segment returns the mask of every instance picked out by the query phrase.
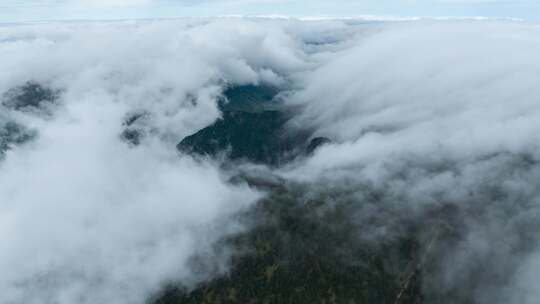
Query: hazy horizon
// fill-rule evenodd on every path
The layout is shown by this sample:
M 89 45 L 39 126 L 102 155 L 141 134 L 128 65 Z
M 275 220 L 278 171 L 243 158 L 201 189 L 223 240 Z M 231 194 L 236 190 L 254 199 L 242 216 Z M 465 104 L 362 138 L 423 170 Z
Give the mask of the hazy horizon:
M 266 0 L 259 1 L 247 0 L 224 1 L 220 0 L 201 1 L 147 0 L 136 0 L 132 1 L 120 0 L 27 0 L 23 1 L 5 0 L 0 4 L 0 23 L 35 21 L 62 20 L 105 20 L 128 19 L 152 19 L 190 17 L 213 17 L 227 15 L 257 16 L 262 15 L 279 15 L 293 17 L 348 17 L 371 16 L 403 18 L 408 17 L 474 17 L 522 19 L 531 21 L 540 20 L 540 5 L 537 1 L 525 0 L 508 1 L 504 0 L 474 0 L 470 1 L 456 0 L 425 0 L 407 1 L 401 0 L 365 1 L 361 4 L 356 1 L 340 0 L 329 3 L 318 0 L 314 1 Z

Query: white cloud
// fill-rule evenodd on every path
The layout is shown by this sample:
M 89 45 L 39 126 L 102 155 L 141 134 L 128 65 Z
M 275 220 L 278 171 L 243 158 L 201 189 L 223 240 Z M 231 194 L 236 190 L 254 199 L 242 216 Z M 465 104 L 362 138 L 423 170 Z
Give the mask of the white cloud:
M 0 43 L 0 93 L 31 80 L 63 91 L 52 118 L 2 108 L 2 119 L 12 119 L 39 132 L 38 138 L 27 145 L 9 151 L 0 163 L 0 303 L 144 303 L 147 297 L 172 280 L 188 285 L 200 279 L 202 274 L 193 273 L 188 260 L 195 254 L 212 255 L 211 246 L 215 240 L 242 228 L 229 217 L 255 202 L 260 195 L 246 186 L 233 186 L 227 183 L 228 176 L 210 162 L 197 162 L 186 156 L 178 157 L 175 146 L 182 138 L 213 122 L 219 115 L 215 100 L 224 82 L 236 84 L 257 83 L 271 74 L 283 74 L 304 68 L 303 53 L 296 49 L 295 41 L 282 27 L 239 20 L 200 21 L 190 22 L 142 22 L 75 24 L 59 24 L 1 27 L 2 37 L 9 37 Z M 127 114 L 144 111 L 149 115 L 139 125 L 148 134 L 139 147 L 131 147 L 120 138 Z M 227 263 L 221 255 L 209 261 L 223 267 Z
M 306 105 L 306 109 L 300 118 L 301 124 L 309 124 L 317 128 L 320 135 L 329 136 L 341 142 L 348 141 L 356 149 L 354 154 L 344 153 L 342 158 L 331 157 L 338 164 L 345 165 L 362 160 L 368 163 L 385 155 L 413 153 L 419 154 L 444 152 L 449 157 L 458 159 L 497 152 L 502 150 L 515 153 L 530 152 L 536 155 L 537 145 L 533 138 L 540 130 L 536 100 L 540 93 L 538 87 L 540 64 L 534 57 L 540 49 L 540 41 L 534 37 L 538 29 L 533 25 L 514 23 L 451 21 L 447 22 L 423 22 L 390 26 L 380 34 L 373 34 L 358 41 L 357 46 L 344 51 L 305 79 L 306 89 L 298 93 L 292 102 Z M 325 166 L 334 166 L 326 161 L 322 153 L 320 161 Z
M 329 61 L 302 78 L 303 88 L 288 101 L 302 110 L 294 125 L 314 128 L 316 136 L 328 136 L 335 144 L 321 148 L 314 157 L 280 170 L 283 177 L 315 184 L 319 187 L 333 187 L 352 192 L 358 207 L 358 220 L 376 216 L 389 231 L 395 219 L 388 215 L 374 214 L 371 205 L 392 210 L 398 217 L 422 223 L 434 220 L 430 210 L 451 206 L 441 217 L 443 222 L 450 217 L 452 241 L 439 240 L 440 251 L 431 258 L 435 261 L 423 276 L 427 302 L 442 295 L 449 301 L 464 302 L 473 298 L 475 303 L 533 303 L 538 294 L 537 277 L 539 244 L 537 219 L 540 214 L 540 194 L 538 190 L 540 151 L 538 136 L 540 132 L 540 62 L 537 55 L 540 51 L 540 30 L 536 24 L 508 22 L 483 22 L 461 21 L 433 22 L 420 22 L 387 24 L 360 37 L 353 46 L 329 57 Z M 369 199 L 371 192 L 380 195 L 381 199 Z M 452 209 L 460 215 L 452 219 Z

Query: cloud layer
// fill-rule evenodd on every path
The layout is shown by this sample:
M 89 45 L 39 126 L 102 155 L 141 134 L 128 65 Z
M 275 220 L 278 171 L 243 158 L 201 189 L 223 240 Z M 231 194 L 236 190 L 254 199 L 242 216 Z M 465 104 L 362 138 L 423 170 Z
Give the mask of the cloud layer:
M 296 180 L 353 191 L 353 199 L 359 204 L 357 216 L 360 220 L 375 217 L 383 221 L 381 238 L 391 237 L 397 220 L 403 218 L 423 225 L 434 220 L 432 210 L 441 210 L 443 226 L 450 227 L 452 238 L 441 240 L 434 252 L 431 270 L 423 274 L 427 301 L 437 303 L 443 299 L 452 303 L 532 303 L 536 297 L 537 285 L 532 273 L 537 271 L 539 243 L 536 220 L 540 212 L 538 134 L 540 130 L 539 96 L 540 64 L 536 55 L 540 50 L 538 26 L 520 23 L 451 21 L 447 22 L 423 22 L 392 25 L 363 37 L 352 47 L 338 53 L 302 80 L 306 87 L 292 96 L 289 102 L 303 109 L 293 125 L 314 128 L 316 136 L 327 136 L 336 144 L 324 147 L 312 158 L 282 170 L 282 175 Z M 376 213 L 381 208 L 388 208 L 398 214 L 398 219 Z
M 277 83 L 284 81 L 282 76 L 303 68 L 307 64 L 292 37 L 282 27 L 238 20 L 221 21 L 65 24 L 1 27 L 0 60 L 4 68 L 0 74 L 0 90 L 5 100 L 15 93 L 3 94 L 31 82 L 59 91 L 59 98 L 50 103 L 46 112 L 40 107 L 8 107 L 10 102 L 3 100 L 0 124 L 13 122 L 37 133 L 36 137 L 26 144 L 10 147 L 0 162 L 0 303 L 142 303 L 166 283 L 175 282 L 189 286 L 213 272 L 226 269 L 226 248 L 213 248 L 214 241 L 243 228 L 231 218 L 234 214 L 255 202 L 260 194 L 244 185 L 227 184 L 228 174 L 219 170 L 212 162 L 202 162 L 177 154 L 175 146 L 182 138 L 213 122 L 220 115 L 215 101 L 224 85 L 266 82 Z M 127 119 L 144 112 L 144 119 L 136 123 L 148 134 L 138 146 L 132 146 L 121 138 Z M 195 267 L 190 261 L 194 254 L 211 257 L 204 269 Z
M 445 212 L 437 224 L 450 226 L 456 237 L 438 242 L 426 273 L 425 297 L 435 303 L 441 294 L 453 302 L 498 303 L 534 303 L 540 247 L 538 233 L 540 160 L 537 137 L 539 131 L 540 31 L 536 24 L 509 22 L 481 22 L 461 21 L 370 23 L 355 20 L 310 22 L 232 18 L 167 21 L 19 25 L 0 27 L 0 94 L 29 82 L 38 83 L 59 93 L 59 98 L 44 109 L 0 108 L 0 126 L 11 121 L 35 133 L 27 143 L 10 147 L 0 161 L 0 297 L 1 303 L 142 303 L 166 283 L 192 284 L 226 268 L 227 248 L 215 248 L 216 241 L 243 228 L 233 216 L 253 204 L 262 194 L 247 186 L 227 183 L 231 175 L 212 160 L 196 160 L 175 151 L 175 145 L 184 137 L 214 122 L 220 115 L 215 101 L 226 86 L 265 83 L 292 89 L 283 98 L 296 112 L 290 128 L 301 128 L 332 139 L 333 144 L 320 148 L 315 154 L 273 172 L 289 182 L 305 183 L 315 192 L 332 190 L 357 204 L 350 216 L 363 225 L 375 216 L 380 224 L 360 233 L 359 239 L 381 240 L 393 234 L 399 220 L 430 224 L 429 211 Z M 144 135 L 138 145 L 131 145 L 120 136 L 132 117 Z M 196 254 L 209 257 L 199 270 L 190 260 Z

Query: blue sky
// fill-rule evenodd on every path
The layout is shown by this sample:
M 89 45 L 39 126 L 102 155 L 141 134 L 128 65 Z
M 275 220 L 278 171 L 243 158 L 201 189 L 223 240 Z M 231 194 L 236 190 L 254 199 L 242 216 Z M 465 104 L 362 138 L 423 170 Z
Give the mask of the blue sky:
M 532 20 L 540 20 L 540 0 L 336 0 L 332 1 L 322 0 L 207 0 L 199 1 L 191 0 L 0 0 L 0 22 L 34 21 L 39 20 L 94 19 L 155 18 L 167 18 L 191 16 L 242 15 L 268 15 L 273 14 L 295 16 L 344 16 L 375 15 L 403 17 L 408 16 L 469 16 L 508 17 Z

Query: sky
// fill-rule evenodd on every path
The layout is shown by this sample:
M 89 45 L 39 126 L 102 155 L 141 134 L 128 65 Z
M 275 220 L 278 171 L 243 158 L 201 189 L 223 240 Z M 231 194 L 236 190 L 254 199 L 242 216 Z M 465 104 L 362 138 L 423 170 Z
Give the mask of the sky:
M 94 20 L 113 19 L 194 17 L 218 16 L 227 15 L 282 15 L 294 17 L 350 17 L 370 15 L 391 17 L 474 17 L 479 16 L 501 18 L 515 18 L 529 20 L 540 20 L 540 1 L 536 0 L 337 0 L 333 1 L 313 0 L 206 0 L 199 1 L 190 0 L 0 0 L 0 22 L 7 23 L 12 22 L 54 20 L 71 20 L 90 19 Z

